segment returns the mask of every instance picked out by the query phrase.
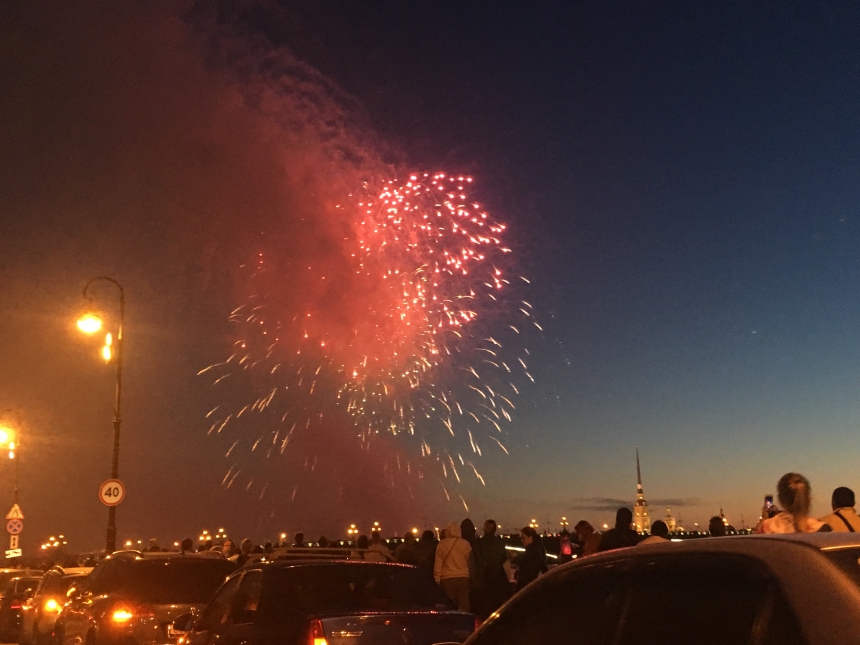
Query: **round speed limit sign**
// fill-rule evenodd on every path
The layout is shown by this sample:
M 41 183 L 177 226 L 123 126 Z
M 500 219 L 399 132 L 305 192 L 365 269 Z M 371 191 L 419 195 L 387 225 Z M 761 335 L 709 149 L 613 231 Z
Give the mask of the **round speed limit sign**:
M 102 503 L 108 506 L 116 506 L 123 500 L 125 493 L 124 485 L 118 479 L 110 479 L 101 484 L 99 491 L 99 498 Z

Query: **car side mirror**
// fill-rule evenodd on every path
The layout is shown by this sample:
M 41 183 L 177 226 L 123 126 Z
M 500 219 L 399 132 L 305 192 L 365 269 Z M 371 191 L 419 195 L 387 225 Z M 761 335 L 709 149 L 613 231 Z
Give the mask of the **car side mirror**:
M 185 613 L 176 618 L 171 625 L 172 629 L 174 635 L 179 635 L 191 631 L 195 621 L 195 616 L 190 613 Z

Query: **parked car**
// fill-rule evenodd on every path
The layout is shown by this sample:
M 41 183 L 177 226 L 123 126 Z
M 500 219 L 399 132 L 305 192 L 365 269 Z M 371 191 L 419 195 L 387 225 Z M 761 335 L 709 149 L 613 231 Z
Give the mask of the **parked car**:
M 201 610 L 228 575 L 235 570 L 235 565 L 225 559 L 193 554 L 121 552 L 109 556 L 95 567 L 86 579 L 81 581 L 58 617 L 54 631 L 57 645 L 160 645 L 173 642 L 167 628 L 178 615 Z
M 67 601 L 67 593 L 73 584 L 81 581 L 92 571 L 92 567 L 70 568 L 55 567 L 45 573 L 31 598 L 24 603 L 21 609 L 21 627 L 18 641 L 20 645 L 51 645 L 54 625 L 60 611 Z
M 39 572 L 39 577 L 33 576 L 12 577 L 8 581 L 0 594 L 0 640 L 4 643 L 17 642 L 21 624 L 21 611 L 23 604 L 34 592 L 40 580 L 41 572 Z
M 476 629 L 476 617 L 472 614 L 458 611 L 425 571 L 406 565 L 357 561 L 308 561 L 289 560 L 254 564 L 238 571 L 227 580 L 197 620 L 187 615 L 175 620 L 174 631 L 183 634 L 178 645 L 227 645 L 253 641 L 257 645 L 284 645 L 368 643 L 375 645 L 429 645 L 440 642 L 461 642 Z
M 698 645 L 748 644 L 753 645 L 846 645 L 860 643 L 860 589 L 838 562 L 837 537 L 830 544 L 816 543 L 816 538 L 789 539 L 767 536 L 700 539 L 627 548 L 586 557 L 558 567 L 526 587 L 486 621 L 466 643 L 470 645 L 516 645 L 573 641 L 580 645 L 625 645 L 669 642 L 694 642 Z

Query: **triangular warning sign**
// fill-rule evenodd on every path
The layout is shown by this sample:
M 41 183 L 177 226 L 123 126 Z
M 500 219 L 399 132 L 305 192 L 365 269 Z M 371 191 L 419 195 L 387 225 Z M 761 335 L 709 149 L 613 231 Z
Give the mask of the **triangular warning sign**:
M 23 520 L 24 516 L 18 504 L 16 502 L 6 516 L 5 519 L 9 520 L 16 519 Z

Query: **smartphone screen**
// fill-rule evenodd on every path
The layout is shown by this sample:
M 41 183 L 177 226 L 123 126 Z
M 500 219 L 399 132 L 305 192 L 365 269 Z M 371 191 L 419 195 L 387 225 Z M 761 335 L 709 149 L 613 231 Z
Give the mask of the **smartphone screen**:
M 773 495 L 771 494 L 767 494 L 764 499 L 764 503 L 765 507 L 769 508 L 773 508 Z

